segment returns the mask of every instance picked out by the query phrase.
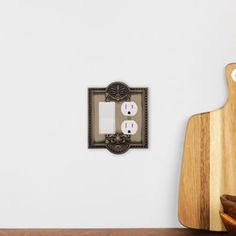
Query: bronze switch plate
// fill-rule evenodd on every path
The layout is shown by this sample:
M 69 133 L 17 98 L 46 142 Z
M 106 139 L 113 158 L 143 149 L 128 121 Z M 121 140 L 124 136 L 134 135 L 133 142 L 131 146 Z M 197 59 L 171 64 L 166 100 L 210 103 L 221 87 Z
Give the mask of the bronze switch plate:
M 128 87 L 125 83 L 119 82 L 115 82 L 104 88 L 88 88 L 88 148 L 107 148 L 111 152 L 115 154 L 120 154 L 124 153 L 131 148 L 148 148 L 148 88 L 132 88 Z M 100 104 L 105 102 L 109 102 L 115 104 L 114 114 L 115 114 L 114 128 L 114 132 L 110 133 L 99 133 L 99 110 Z M 133 101 L 137 106 L 137 112 L 133 115 L 127 115 L 131 112 L 125 113 L 121 109 L 122 105 L 124 110 L 124 104 L 131 104 Z M 131 123 L 133 128 L 133 123 L 138 127 L 134 134 L 129 134 L 131 130 L 124 131 L 125 127 Z

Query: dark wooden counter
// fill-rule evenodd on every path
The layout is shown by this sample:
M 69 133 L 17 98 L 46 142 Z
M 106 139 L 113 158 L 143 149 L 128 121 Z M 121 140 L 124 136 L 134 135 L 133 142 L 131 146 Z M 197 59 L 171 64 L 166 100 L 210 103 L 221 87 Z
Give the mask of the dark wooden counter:
M 155 229 L 0 229 L 0 236 L 199 236 L 224 236 L 229 235 L 226 233 L 222 233 L 203 231 L 186 229 L 162 228 L 157 228 Z

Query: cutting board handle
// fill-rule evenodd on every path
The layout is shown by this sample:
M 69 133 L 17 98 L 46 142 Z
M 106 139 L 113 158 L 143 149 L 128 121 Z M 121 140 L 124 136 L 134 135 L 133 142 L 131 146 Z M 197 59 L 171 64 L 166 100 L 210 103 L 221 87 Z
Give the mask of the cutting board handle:
M 232 64 L 228 64 L 225 68 L 226 78 L 228 86 L 229 94 L 227 104 L 235 104 L 236 106 L 236 63 L 230 63 Z

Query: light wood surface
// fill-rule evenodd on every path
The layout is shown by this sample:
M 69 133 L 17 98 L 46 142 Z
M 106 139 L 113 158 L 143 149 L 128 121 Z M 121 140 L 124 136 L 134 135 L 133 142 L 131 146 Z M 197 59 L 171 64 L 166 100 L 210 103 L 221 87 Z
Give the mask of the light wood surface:
M 230 64 L 226 66 L 226 78 L 229 92 L 228 99 L 224 107 L 214 111 L 195 115 L 190 118 L 187 125 L 183 154 L 182 167 L 180 179 L 179 196 L 179 221 L 184 225 L 191 228 L 200 229 L 204 229 L 216 231 L 223 231 L 225 230 L 220 218 L 219 211 L 221 210 L 220 197 L 223 194 L 236 195 L 236 84 L 231 77 L 231 72 L 236 68 L 236 64 Z
M 184 229 L 157 229 L 50 229 L 0 229 L 0 236 L 204 236 L 226 236 L 226 233 L 216 233 L 196 230 Z

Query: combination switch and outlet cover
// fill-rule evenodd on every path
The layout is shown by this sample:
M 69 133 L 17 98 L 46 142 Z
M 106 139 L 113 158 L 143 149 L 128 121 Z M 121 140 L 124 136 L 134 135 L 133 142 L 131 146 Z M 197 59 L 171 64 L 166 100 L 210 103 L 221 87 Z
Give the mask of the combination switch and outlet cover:
M 121 82 L 115 82 L 104 88 L 88 88 L 88 99 L 89 97 L 88 105 L 88 148 L 106 148 L 113 153 L 118 154 L 124 153 L 131 148 L 148 148 L 148 88 L 131 88 Z

